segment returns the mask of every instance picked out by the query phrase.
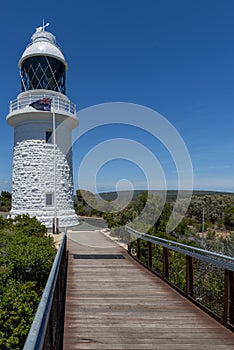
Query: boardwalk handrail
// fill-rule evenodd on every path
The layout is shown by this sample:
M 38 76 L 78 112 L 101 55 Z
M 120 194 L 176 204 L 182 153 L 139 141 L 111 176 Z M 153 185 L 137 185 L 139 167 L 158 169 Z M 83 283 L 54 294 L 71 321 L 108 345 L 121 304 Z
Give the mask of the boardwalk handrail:
M 234 258 L 229 256 L 191 246 L 181 243 L 142 233 L 128 226 L 124 226 L 129 235 L 128 240 L 128 251 L 135 259 L 161 278 L 178 290 L 184 295 L 214 317 L 219 321 L 234 331 Z M 183 287 L 178 286 L 175 281 L 170 281 L 170 263 L 169 252 L 171 251 L 181 254 L 185 257 L 185 261 L 183 265 L 185 276 Z M 216 273 L 219 284 L 221 280 L 222 287 L 217 294 L 223 299 L 223 303 L 219 304 L 217 309 L 210 307 L 211 294 L 206 298 L 205 293 L 207 286 L 206 284 L 207 280 L 211 285 L 211 289 L 215 287 L 210 280 Z M 153 245 L 162 247 L 161 255 L 156 257 L 153 265 Z M 198 285 L 194 278 L 197 273 L 203 276 L 202 284 Z M 161 265 L 160 270 L 154 268 L 159 261 Z M 203 289 L 202 296 L 197 295 L 199 288 Z M 198 270 L 204 268 L 208 270 L 208 275 L 200 270 Z M 147 245 L 141 246 L 141 241 L 147 242 Z M 142 252 L 145 254 L 142 262 Z M 216 304 L 220 302 L 216 300 Z M 215 272 L 211 269 L 216 269 Z M 176 260 L 177 254 L 174 258 Z M 207 289 L 210 293 L 210 289 Z M 177 273 L 182 271 L 177 271 Z
M 208 263 L 215 265 L 224 269 L 229 269 L 230 271 L 234 271 L 234 258 L 229 256 L 206 250 L 192 246 L 186 245 L 178 242 L 165 239 L 147 234 L 142 233 L 128 226 L 125 226 L 126 229 L 130 234 L 135 236 L 135 237 L 144 239 L 146 241 L 157 244 L 161 246 L 175 251 L 179 253 L 199 259 Z M 208 257 L 211 256 L 212 258 Z
M 62 300 L 58 300 L 62 298 L 61 291 L 61 284 L 59 287 L 58 285 L 59 273 L 65 262 L 66 258 L 66 242 L 67 238 L 65 233 L 62 240 L 53 263 L 46 285 L 42 296 L 35 316 L 31 327 L 26 340 L 23 350 L 38 350 L 50 348 L 57 349 L 60 348 L 48 345 L 46 345 L 50 347 L 44 347 L 46 339 L 48 344 L 54 343 L 56 340 L 54 335 L 58 333 L 53 324 L 49 324 L 52 329 L 49 330 L 50 334 L 48 336 L 49 317 L 53 321 L 53 316 L 51 314 L 53 303 L 58 296 L 57 306 L 61 307 Z M 56 287 L 58 286 L 58 293 L 56 293 Z M 65 288 L 65 281 L 62 286 Z M 51 338 L 51 333 L 53 334 L 52 339 Z M 58 315 L 60 311 L 57 310 Z M 62 277 L 66 279 L 66 276 Z M 56 325 L 60 327 L 62 325 Z

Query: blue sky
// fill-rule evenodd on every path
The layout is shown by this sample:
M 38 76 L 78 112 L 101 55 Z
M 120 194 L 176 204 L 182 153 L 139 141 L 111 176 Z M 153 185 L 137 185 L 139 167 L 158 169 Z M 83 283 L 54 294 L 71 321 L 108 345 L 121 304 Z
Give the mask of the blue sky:
M 36 27 L 40 26 L 43 18 L 51 24 L 47 29 L 54 34 L 67 60 L 69 67 L 67 75 L 67 94 L 80 110 L 98 104 L 113 102 L 127 102 L 142 105 L 159 112 L 176 128 L 186 144 L 192 161 L 194 172 L 194 188 L 206 190 L 234 191 L 234 2 L 230 0 L 199 0 L 195 1 L 187 0 L 111 0 L 41 1 L 35 5 L 27 0 L 22 3 L 17 1 L 5 2 L 1 5 L 0 20 L 1 51 L 0 156 L 1 161 L 0 176 L 0 190 L 11 190 L 11 183 L 13 136 L 13 130 L 5 121 L 10 101 L 16 98 L 20 90 L 20 80 L 18 68 L 18 61 Z M 165 147 L 143 130 L 122 125 L 111 125 L 97 128 L 82 136 L 74 145 L 74 182 L 77 187 L 77 173 L 83 158 L 97 144 L 111 138 L 124 138 L 134 140 L 143 145 L 156 155 L 164 171 L 168 184 L 167 188 L 176 188 L 177 175 L 175 165 Z M 145 187 L 147 182 L 144 172 L 133 162 L 122 159 L 114 159 L 102 166 L 97 175 L 97 187 L 99 191 L 113 190 L 120 179 L 127 179 L 137 188 Z

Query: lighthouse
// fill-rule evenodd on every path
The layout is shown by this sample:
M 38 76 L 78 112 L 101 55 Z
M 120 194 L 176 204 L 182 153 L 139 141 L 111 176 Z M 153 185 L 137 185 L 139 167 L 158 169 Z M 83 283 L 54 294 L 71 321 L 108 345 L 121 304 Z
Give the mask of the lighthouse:
M 55 36 L 45 29 L 49 24 L 43 25 L 37 28 L 19 61 L 19 65 L 21 81 L 21 91 L 17 98 L 10 102 L 10 110 L 6 120 L 14 129 L 14 145 L 12 187 L 12 207 L 10 213 L 12 217 L 22 214 L 27 214 L 31 217 L 35 217 L 47 227 L 51 227 L 53 222 L 59 222 L 60 227 L 69 227 L 79 223 L 73 207 L 72 147 L 72 130 L 78 126 L 78 120 L 76 114 L 76 107 L 66 95 L 66 73 L 68 66 L 63 54 L 57 45 Z

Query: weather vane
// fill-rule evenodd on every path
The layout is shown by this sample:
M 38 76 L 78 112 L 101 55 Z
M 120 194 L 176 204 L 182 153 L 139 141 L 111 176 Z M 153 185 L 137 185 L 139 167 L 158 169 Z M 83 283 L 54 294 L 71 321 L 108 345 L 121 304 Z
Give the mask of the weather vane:
M 45 28 L 49 26 L 49 23 L 46 23 L 45 25 L 44 20 L 43 18 L 42 22 L 42 26 L 36 28 L 36 32 L 40 32 L 45 30 Z

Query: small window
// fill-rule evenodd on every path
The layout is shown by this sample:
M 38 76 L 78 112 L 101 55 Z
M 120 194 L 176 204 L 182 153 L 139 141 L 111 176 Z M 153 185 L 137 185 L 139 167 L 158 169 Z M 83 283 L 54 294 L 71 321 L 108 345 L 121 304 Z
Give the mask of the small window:
M 53 194 L 51 193 L 46 193 L 46 206 L 52 206 L 53 204 Z
M 53 143 L 52 136 L 52 131 L 51 130 L 47 130 L 46 133 L 45 137 L 46 143 Z

